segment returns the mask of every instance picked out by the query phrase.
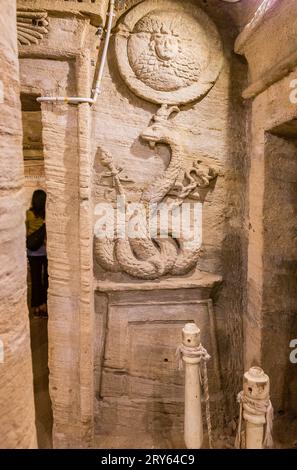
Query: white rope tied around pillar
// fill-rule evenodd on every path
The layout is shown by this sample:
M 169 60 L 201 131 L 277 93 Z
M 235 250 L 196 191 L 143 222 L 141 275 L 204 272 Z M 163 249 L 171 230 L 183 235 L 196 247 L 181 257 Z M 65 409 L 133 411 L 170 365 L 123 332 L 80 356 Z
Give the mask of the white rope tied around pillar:
M 198 362 L 202 364 L 202 372 L 199 368 L 200 381 L 204 395 L 206 412 L 206 418 L 208 434 L 209 444 L 209 448 L 212 449 L 213 447 L 212 429 L 211 422 L 210 405 L 210 401 L 208 381 L 207 366 L 207 362 L 211 357 L 208 353 L 206 349 L 201 344 L 197 347 L 188 347 L 181 345 L 177 348 L 176 353 L 177 358 L 178 362 L 178 369 L 181 370 L 183 369 L 183 356 L 191 358 L 198 358 Z
M 266 423 L 263 444 L 264 448 L 269 448 L 273 447 L 273 442 L 272 433 L 274 413 L 272 405 L 270 399 L 254 400 L 248 397 L 242 391 L 237 395 L 237 400 L 240 405 L 240 412 L 238 428 L 236 437 L 235 442 L 235 448 L 241 448 L 241 434 L 242 426 L 243 408 L 243 404 L 247 404 L 250 408 L 256 412 L 265 414 Z

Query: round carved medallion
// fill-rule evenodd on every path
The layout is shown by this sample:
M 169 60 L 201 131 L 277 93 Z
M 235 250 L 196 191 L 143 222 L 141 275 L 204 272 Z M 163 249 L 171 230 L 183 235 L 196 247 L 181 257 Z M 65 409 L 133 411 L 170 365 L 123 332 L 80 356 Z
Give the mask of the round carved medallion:
M 116 36 L 116 57 L 121 75 L 131 90 L 139 96 L 154 103 L 183 104 L 197 100 L 202 97 L 211 89 L 219 75 L 223 61 L 222 45 L 215 25 L 202 10 L 186 1 L 166 0 L 149 0 L 140 4 L 129 12 L 119 26 Z

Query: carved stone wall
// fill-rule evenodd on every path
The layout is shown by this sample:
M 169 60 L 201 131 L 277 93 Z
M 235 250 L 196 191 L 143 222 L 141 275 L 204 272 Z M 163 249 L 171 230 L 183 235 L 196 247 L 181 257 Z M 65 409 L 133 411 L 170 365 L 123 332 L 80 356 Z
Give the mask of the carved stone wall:
M 151 420 L 133 394 L 129 395 L 129 388 L 116 386 L 115 394 L 110 393 L 120 374 L 123 383 L 131 383 L 137 379 L 133 364 L 135 353 L 120 348 L 118 360 L 125 358 L 126 364 L 113 371 L 105 354 L 105 326 L 108 321 L 109 328 L 117 328 L 117 316 L 110 313 L 115 308 L 119 317 L 126 315 L 130 326 L 129 314 L 134 315 L 134 308 L 126 305 L 124 292 L 129 291 L 129 304 L 134 295 L 135 303 L 147 284 L 153 283 L 153 294 L 145 300 L 145 305 L 151 299 L 155 312 L 142 315 L 142 302 L 139 306 L 139 321 L 151 319 L 171 327 L 167 316 L 163 318 L 160 305 L 165 302 L 166 310 L 174 309 L 162 293 L 168 280 L 177 286 L 181 280 L 201 293 L 203 288 L 197 284 L 197 275 L 203 286 L 203 277 L 209 273 L 224 279 L 223 287 L 210 289 L 208 295 L 214 302 L 214 324 L 206 327 L 213 330 L 218 346 L 218 354 L 213 356 L 218 360 L 224 393 L 224 410 L 216 408 L 221 399 L 219 390 L 213 403 L 216 426 L 221 426 L 220 418 L 229 420 L 236 411 L 235 397 L 240 385 L 242 369 L 242 313 L 245 258 L 243 254 L 245 245 L 245 234 L 241 228 L 245 210 L 244 201 L 245 192 L 244 113 L 240 98 L 245 69 L 232 53 L 232 29 L 226 27 L 219 8 L 207 8 L 207 13 L 198 9 L 203 7 L 203 2 L 160 2 L 148 2 L 139 3 L 120 19 L 116 26 L 116 37 L 111 43 L 101 96 L 94 113 L 93 136 L 94 167 L 93 178 L 93 192 L 94 204 L 105 202 L 113 204 L 117 194 L 124 194 L 132 202 L 168 200 L 174 202 L 179 201 L 179 194 L 185 194 L 185 201 L 193 201 L 191 192 L 183 193 L 191 180 L 183 179 L 186 174 L 191 174 L 195 183 L 192 188 L 202 205 L 203 233 L 202 242 L 188 271 L 162 270 L 152 278 L 149 263 L 154 259 L 146 258 L 139 246 L 125 246 L 116 240 L 103 244 L 95 239 L 94 246 L 94 276 L 100 300 L 96 300 L 96 329 L 100 335 L 96 343 L 96 417 L 96 430 L 102 437 L 107 429 L 108 414 L 113 408 L 121 417 L 116 433 L 123 433 L 123 419 L 136 409 L 144 421 Z M 193 42 L 184 34 L 179 22 L 170 15 L 170 9 L 179 11 L 180 18 L 193 27 Z M 208 47 L 210 43 L 217 60 L 208 82 L 202 78 L 201 71 L 212 64 Z M 161 430 L 163 397 L 159 398 L 154 431 Z M 166 357 L 166 335 L 160 330 L 160 357 Z M 185 302 L 187 295 L 185 289 L 181 294 L 171 292 L 171 300 Z M 167 366 L 156 361 L 150 364 L 154 371 Z M 196 91 L 200 81 L 208 84 L 202 93 Z M 201 189 L 198 175 L 208 178 L 207 183 Z M 198 43 L 200 49 L 191 63 L 190 57 Z M 160 371 L 157 387 L 163 387 L 164 377 Z M 140 325 L 137 334 L 146 336 L 148 332 Z M 143 379 L 149 388 L 151 369 Z M 116 307 L 110 290 L 117 292 Z M 179 421 L 177 416 L 173 421 L 172 432 Z M 192 320 L 191 312 L 184 303 L 184 309 Z M 175 367 L 170 358 L 168 369 Z M 142 426 L 142 432 L 153 432 Z M 196 87 L 194 95 L 187 92 Z M 172 335 L 177 342 L 176 330 Z M 188 72 L 184 63 L 189 62 Z M 94 226 L 98 218 L 94 215 Z
M 282 414 L 290 412 L 296 413 L 296 402 L 295 395 L 292 391 L 296 386 L 296 378 L 295 365 L 290 363 L 289 358 L 290 351 L 289 346 L 290 340 L 297 337 L 296 312 L 296 266 L 295 224 L 296 214 L 295 182 L 296 178 L 296 105 L 289 102 L 290 82 L 297 77 L 297 68 L 286 77 L 256 97 L 252 105 L 251 146 L 250 150 L 251 160 L 249 199 L 250 203 L 249 220 L 250 232 L 249 236 L 248 281 L 248 303 L 247 314 L 244 319 L 245 329 L 245 363 L 247 368 L 252 364 L 261 364 L 270 377 L 273 403 L 276 411 Z M 279 434 L 282 435 L 283 424 Z
M 297 417 L 295 365 L 289 363 L 289 341 L 297 336 L 296 311 L 296 105 L 290 102 L 291 82 L 296 79 L 296 1 L 248 0 L 233 2 L 194 0 L 127 0 L 125 8 L 118 8 L 100 96 L 96 107 L 43 104 L 39 112 L 43 128 L 36 124 L 36 110 L 24 110 L 24 144 L 26 156 L 40 152 L 40 131 L 42 135 L 43 167 L 25 163 L 26 176 L 45 179 L 31 181 L 26 196 L 39 184 L 48 192 L 47 220 L 50 285 L 49 292 L 49 351 L 50 391 L 54 414 L 53 447 L 169 447 L 182 447 L 183 377 L 178 373 L 174 355 L 183 323 L 194 320 L 202 329 L 202 341 L 212 355 L 209 365 L 212 416 L 215 433 L 238 414 L 236 395 L 241 388 L 243 368 L 260 364 L 271 377 L 272 402 L 278 415 L 287 412 Z M 0 394 L 1 447 L 35 447 L 36 443 L 25 290 L 24 201 L 20 119 L 15 2 L 1 0 L 0 62 L 5 73 L 0 78 L 1 121 L 0 130 L 6 151 L 0 159 L 1 244 L 8 248 L 0 253 L 0 360 L 1 381 Z M 19 0 L 17 20 L 22 93 L 35 102 L 37 95 L 89 95 L 100 43 L 97 28 L 105 22 L 108 0 Z M 184 202 L 197 203 L 203 230 L 195 244 L 185 251 L 182 237 L 166 240 L 150 237 L 122 241 L 116 236 L 98 241 L 94 235 L 98 204 L 104 202 L 113 208 L 117 195 L 126 196 L 127 203 L 167 203 L 176 206 Z M 236 43 L 236 51 L 245 55 L 250 65 L 250 85 L 246 88 L 246 65 L 233 52 L 236 34 L 248 20 Z M 240 96 L 255 98 L 251 106 L 251 124 L 247 131 L 251 143 L 246 150 L 246 111 L 250 109 Z
M 49 385 L 54 417 L 53 447 L 86 447 L 93 444 L 93 368 L 92 361 L 93 327 L 92 248 L 91 208 L 89 195 L 90 185 L 88 181 L 91 169 L 89 148 L 90 108 L 88 104 L 77 107 L 64 105 L 55 107 L 44 103 L 40 109 L 42 129 L 42 147 L 44 159 L 44 181 L 37 181 L 47 190 L 47 240 L 49 272 L 48 310 L 49 360 L 50 378 Z M 52 95 L 87 96 L 90 92 L 92 75 L 96 62 L 98 40 L 95 26 L 90 25 L 89 18 L 66 9 L 53 12 L 49 7 L 48 14 L 49 32 L 39 44 L 25 45 L 20 48 L 21 91 L 28 108 L 24 115 L 28 124 L 33 118 L 34 126 L 29 130 L 25 124 L 24 143 L 31 155 L 39 139 L 36 116 L 32 116 L 31 103 L 36 103 L 37 96 Z M 27 160 L 27 173 L 26 183 L 28 196 L 36 180 L 28 179 L 41 174 Z
M 271 85 L 285 77 L 288 73 L 297 64 L 296 43 L 294 32 L 296 28 L 296 12 L 297 6 L 295 0 L 290 0 L 281 4 L 276 0 L 264 0 L 253 17 L 236 40 L 235 47 L 236 52 L 245 55 L 249 63 L 249 70 L 250 82 L 244 93 L 245 98 L 253 97 L 262 92 Z M 279 33 L 275 35 L 275 24 L 277 25 Z
M 20 11 L 36 11 L 40 10 L 49 12 L 53 12 L 59 15 L 68 14 L 72 14 L 76 16 L 83 14 L 87 15 L 93 25 L 97 26 L 103 24 L 108 5 L 108 0 L 18 0 L 17 4 L 20 16 L 22 14 Z
M 117 434 L 126 433 L 123 419 L 136 408 L 142 423 L 142 433 L 151 437 L 165 427 L 180 436 L 182 376 L 175 395 L 169 386 L 170 401 L 166 395 L 166 379 L 177 377 L 174 350 L 179 341 L 179 328 L 186 319 L 203 324 L 205 341 L 213 356 L 210 372 L 214 426 L 219 428 L 235 414 L 235 397 L 240 385 L 242 370 L 242 292 L 244 265 L 244 234 L 242 228 L 245 186 L 244 133 L 244 110 L 241 106 L 240 95 L 246 69 L 231 51 L 236 29 L 227 25 L 219 6 L 206 7 L 202 1 L 184 2 L 145 2 L 118 19 L 110 47 L 100 95 L 96 107 L 43 104 L 41 109 L 45 180 L 48 196 L 47 217 L 50 283 L 49 292 L 49 350 L 50 390 L 54 418 L 53 447 L 92 446 L 94 434 L 105 436 L 109 420 L 117 425 Z M 62 2 L 52 2 L 47 8 L 48 31 L 38 44 L 20 46 L 22 93 L 36 97 L 40 95 L 89 96 L 97 56 L 96 28 L 89 21 L 89 15 L 81 16 L 73 6 L 84 3 L 69 2 L 69 10 L 61 7 Z M 124 192 L 128 201 L 160 204 L 165 201 L 174 206 L 185 202 L 198 204 L 203 231 L 196 244 L 184 247 L 185 240 L 156 241 L 149 237 L 132 245 L 129 240 L 121 243 L 116 239 L 93 243 L 93 233 L 96 222 L 95 207 L 99 202 L 114 204 L 117 194 Z M 156 330 L 156 340 L 152 346 L 151 359 L 144 372 L 144 395 L 139 396 L 141 385 L 139 349 Z M 145 75 L 139 66 L 138 52 L 142 36 L 145 44 L 149 41 L 151 57 L 145 57 Z M 118 54 L 119 40 L 132 66 L 133 76 L 123 73 Z M 125 20 L 136 12 L 138 17 L 130 32 L 136 42 L 125 42 Z M 172 15 L 176 10 L 193 32 L 193 39 Z M 119 330 L 121 338 L 119 351 L 108 332 Z M 131 419 L 126 422 L 132 439 Z M 113 370 L 113 361 L 119 361 L 118 370 Z M 172 419 L 168 420 L 168 411 L 172 410 Z M 200 54 L 195 54 L 198 42 Z
M 1 426 L 0 439 L 0 448 L 36 448 L 35 414 L 33 390 L 33 383 L 28 312 L 26 302 L 26 267 L 25 244 L 25 210 L 23 185 L 22 138 L 19 73 L 17 53 L 17 43 L 15 17 L 16 11 L 15 0 L 10 1 L 0 0 L 1 13 L 0 20 L 0 65 L 1 71 L 0 82 L 1 94 L 0 137 L 1 141 L 0 172 L 0 309 L 0 419 Z
M 18 44 L 19 46 L 24 45 L 38 44 L 48 32 L 48 25 L 47 16 L 48 16 L 47 12 L 40 12 L 36 11 L 32 12 L 27 12 L 17 11 L 17 22 Z
M 296 104 L 291 100 L 292 86 L 297 76 L 296 33 L 296 1 L 279 2 L 272 0 L 264 0 L 235 42 L 235 50 L 248 58 L 250 82 L 242 96 L 253 99 L 251 103 L 251 120 L 249 138 L 250 175 L 249 180 L 249 212 L 247 220 L 249 231 L 247 285 L 247 312 L 244 318 L 244 348 L 245 370 L 255 364 L 262 366 L 270 377 L 271 389 L 271 398 L 275 411 L 276 418 L 274 428 L 275 437 L 281 442 L 290 441 L 294 445 L 296 433 L 296 395 L 293 391 L 296 387 L 296 366 L 290 362 L 290 341 L 297 337 L 296 308 L 296 240 L 295 236 L 296 206 Z
M 46 190 L 44 167 L 44 161 L 42 135 L 42 118 L 41 109 L 34 96 L 26 95 L 21 95 L 22 111 L 23 137 L 23 152 L 25 176 L 25 204 L 27 208 L 30 207 L 33 192 L 37 189 L 42 189 Z

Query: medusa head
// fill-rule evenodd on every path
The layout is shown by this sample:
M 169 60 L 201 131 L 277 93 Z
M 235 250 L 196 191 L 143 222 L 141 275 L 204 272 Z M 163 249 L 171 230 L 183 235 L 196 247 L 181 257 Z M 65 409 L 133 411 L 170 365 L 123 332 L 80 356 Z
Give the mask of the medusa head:
M 136 76 L 147 85 L 156 90 L 165 91 L 173 91 L 183 87 L 187 87 L 199 80 L 200 73 L 205 61 L 205 44 L 197 44 L 197 26 L 193 24 L 191 17 L 181 18 L 174 12 L 162 11 L 150 13 L 138 21 L 130 38 L 128 48 L 129 62 Z M 202 45 L 203 53 L 199 55 L 199 49 Z

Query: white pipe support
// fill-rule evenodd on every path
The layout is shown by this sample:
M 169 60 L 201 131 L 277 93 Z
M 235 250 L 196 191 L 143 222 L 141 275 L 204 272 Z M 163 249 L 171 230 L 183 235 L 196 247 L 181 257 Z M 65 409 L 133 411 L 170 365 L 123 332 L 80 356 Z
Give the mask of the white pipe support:
M 38 97 L 37 100 L 38 102 L 57 103 L 73 104 L 88 103 L 93 104 L 94 102 L 95 101 L 91 98 L 79 97 Z
M 97 79 L 94 90 L 92 90 L 92 98 L 84 97 L 63 97 L 59 96 L 53 97 L 49 97 L 45 96 L 36 98 L 38 102 L 51 103 L 79 104 L 84 103 L 95 104 L 99 95 L 101 89 L 100 87 L 102 79 L 107 56 L 111 33 L 113 19 L 115 15 L 114 10 L 115 4 L 115 0 L 110 0 L 108 16 L 108 20 L 107 31 L 104 46 Z
M 110 39 L 113 19 L 115 15 L 114 10 L 115 4 L 115 0 L 110 0 L 110 6 L 108 16 L 108 20 L 107 31 L 103 50 L 102 55 L 101 61 L 99 69 L 98 76 L 93 93 L 93 101 L 95 104 L 100 93 L 101 87 L 100 87 L 103 76 L 104 69 L 106 61 L 107 55 Z

